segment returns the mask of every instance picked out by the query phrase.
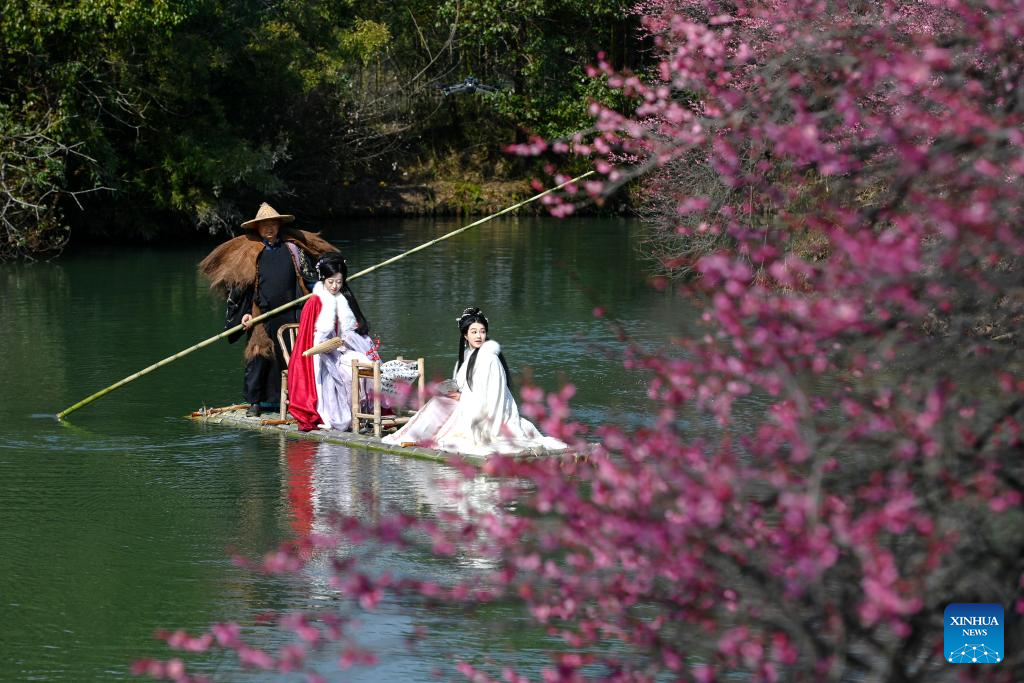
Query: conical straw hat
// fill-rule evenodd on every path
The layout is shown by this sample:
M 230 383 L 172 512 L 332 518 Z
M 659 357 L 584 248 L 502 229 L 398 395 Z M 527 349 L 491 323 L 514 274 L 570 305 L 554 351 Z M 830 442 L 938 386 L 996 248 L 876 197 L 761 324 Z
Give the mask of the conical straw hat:
M 268 204 L 264 202 L 260 207 L 255 218 L 251 220 L 242 223 L 241 226 L 244 229 L 248 229 L 255 228 L 259 222 L 267 220 L 277 219 L 283 223 L 287 223 L 294 220 L 294 215 L 284 215 L 280 214 L 272 207 Z
M 312 355 L 330 352 L 340 348 L 343 344 L 341 337 L 334 337 L 309 348 L 302 353 L 303 357 L 308 357 Z

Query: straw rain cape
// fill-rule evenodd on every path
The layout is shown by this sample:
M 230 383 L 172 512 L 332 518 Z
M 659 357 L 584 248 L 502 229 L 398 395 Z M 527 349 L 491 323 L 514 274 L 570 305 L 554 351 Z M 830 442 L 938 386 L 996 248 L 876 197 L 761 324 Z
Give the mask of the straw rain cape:
M 199 273 L 210 282 L 210 288 L 226 298 L 233 292 L 252 291 L 258 278 L 258 258 L 266 246 L 258 234 L 250 232 L 231 239 L 215 248 L 198 266 Z M 307 293 L 303 279 L 316 279 L 312 273 L 303 273 L 296 255 L 299 250 L 305 253 L 315 262 L 323 253 L 338 250 L 316 233 L 295 229 L 282 229 L 279 236 L 292 254 L 298 282 L 303 293 Z M 272 357 L 274 353 L 274 345 L 262 324 L 253 326 L 245 351 L 246 360 L 257 356 Z M 255 303 L 251 303 L 249 312 L 255 317 L 262 312 Z M 237 337 L 231 336 L 228 341 L 232 341 Z

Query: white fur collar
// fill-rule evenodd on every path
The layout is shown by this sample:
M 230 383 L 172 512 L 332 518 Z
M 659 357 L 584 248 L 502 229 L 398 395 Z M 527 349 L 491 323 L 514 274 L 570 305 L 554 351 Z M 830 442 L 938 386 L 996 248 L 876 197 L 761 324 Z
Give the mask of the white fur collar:
M 496 356 L 501 352 L 501 346 L 497 341 L 489 339 L 480 346 L 480 352 L 486 354 L 487 352 Z M 467 362 L 473 351 L 471 347 L 467 345 L 464 353 L 464 357 Z
M 321 300 L 322 307 L 316 320 L 315 329 L 319 333 L 337 331 L 340 336 L 355 329 L 358 324 L 349 306 L 346 298 L 340 292 L 336 295 L 330 294 L 321 280 L 314 285 L 313 294 Z

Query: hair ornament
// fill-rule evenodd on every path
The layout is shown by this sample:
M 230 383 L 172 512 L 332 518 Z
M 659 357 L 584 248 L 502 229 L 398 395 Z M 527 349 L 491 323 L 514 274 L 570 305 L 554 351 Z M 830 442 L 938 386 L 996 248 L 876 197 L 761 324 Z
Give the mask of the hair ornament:
M 348 264 L 347 260 L 342 256 L 340 252 L 326 252 L 315 262 L 315 268 L 318 279 L 323 280 L 325 278 L 322 267 L 331 263 L 338 263 L 342 270 L 346 269 Z
M 472 317 L 481 317 L 486 325 L 488 320 L 479 307 L 467 307 L 463 312 L 456 320 L 460 327 L 467 318 Z

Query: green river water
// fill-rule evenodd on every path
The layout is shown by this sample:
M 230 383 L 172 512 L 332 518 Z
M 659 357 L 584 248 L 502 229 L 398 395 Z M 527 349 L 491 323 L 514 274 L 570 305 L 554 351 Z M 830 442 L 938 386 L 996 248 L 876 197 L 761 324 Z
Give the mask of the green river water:
M 473 505 L 486 508 L 496 484 L 481 477 L 469 484 L 469 503 L 454 503 L 435 482 L 451 474 L 445 465 L 192 423 L 182 416 L 204 405 L 217 406 L 241 402 L 242 346 L 219 342 L 155 372 L 57 422 L 52 415 L 107 385 L 222 330 L 223 306 L 196 276 L 195 267 L 209 246 L 175 248 L 86 251 L 47 264 L 0 264 L 0 641 L 0 681 L 98 681 L 128 679 L 132 660 L 173 654 L 152 636 L 158 628 L 200 630 L 214 622 L 234 619 L 249 627 L 255 643 L 271 648 L 284 643 L 281 631 L 254 623 L 261 612 L 329 605 L 334 595 L 314 567 L 299 577 L 268 579 L 233 565 L 231 552 L 257 557 L 298 531 L 321 527 L 332 510 L 375 516 L 386 506 L 430 515 L 443 508 L 471 515 Z M 386 357 L 424 355 L 430 377 L 450 374 L 459 342 L 455 318 L 467 304 L 483 308 L 514 372 L 528 366 L 539 385 L 552 390 L 567 381 L 577 385 L 576 418 L 590 425 L 611 422 L 639 425 L 649 419 L 642 376 L 622 369 L 619 342 L 591 310 L 599 303 L 643 344 L 659 345 L 688 332 L 694 316 L 688 303 L 672 293 L 651 290 L 637 246 L 640 225 L 626 220 L 506 219 L 492 222 L 351 283 Z M 344 680 L 432 681 L 437 670 L 450 674 L 456 654 L 480 663 L 486 656 L 537 673 L 550 643 L 515 606 L 493 607 L 481 614 L 428 611 L 400 600 L 386 600 L 377 611 L 363 615 L 359 639 L 381 656 L 378 666 L 345 671 Z M 458 227 L 453 220 L 351 222 L 325 228 L 324 235 L 343 249 L 353 273 Z M 410 552 L 392 553 L 378 560 L 397 572 L 450 578 L 479 567 L 481 559 L 465 556 L 442 560 Z M 224 680 L 271 680 L 269 674 L 244 674 L 233 658 L 215 654 L 198 658 L 196 671 Z M 418 624 L 428 627 L 428 637 L 411 650 L 405 641 Z M 323 672 L 335 680 L 333 658 L 323 657 Z

